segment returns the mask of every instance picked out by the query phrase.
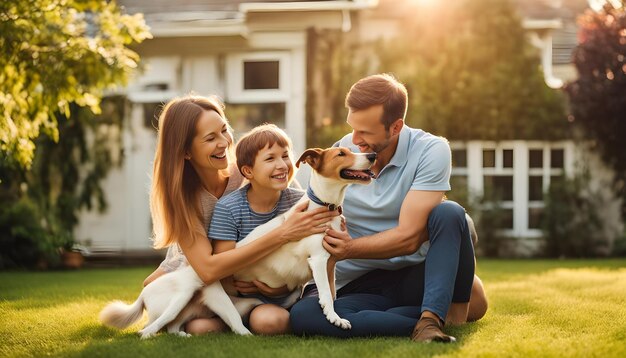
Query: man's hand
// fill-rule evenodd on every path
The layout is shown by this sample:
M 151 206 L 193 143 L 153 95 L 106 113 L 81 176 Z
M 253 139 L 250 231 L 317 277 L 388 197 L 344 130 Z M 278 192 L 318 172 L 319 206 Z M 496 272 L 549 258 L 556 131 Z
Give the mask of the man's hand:
M 347 231 L 337 231 L 330 229 L 326 231 L 323 243 L 323 247 L 331 254 L 335 261 L 338 261 L 346 259 L 351 258 L 351 253 L 352 239 Z
M 265 296 L 270 297 L 281 296 L 285 295 L 290 292 L 286 285 L 281 287 L 275 288 L 270 287 L 264 283 L 257 280 L 253 280 L 252 282 L 242 281 L 234 281 L 234 286 L 237 290 L 239 292 L 243 294 L 250 294 L 259 293 Z

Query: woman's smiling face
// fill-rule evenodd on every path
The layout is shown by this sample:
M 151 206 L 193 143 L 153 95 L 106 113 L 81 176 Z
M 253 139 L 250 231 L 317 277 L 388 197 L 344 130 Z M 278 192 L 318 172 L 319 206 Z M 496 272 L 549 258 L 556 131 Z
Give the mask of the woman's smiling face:
M 205 169 L 221 170 L 228 168 L 229 164 L 228 152 L 233 142 L 233 139 L 226 122 L 216 111 L 203 111 L 196 124 L 196 133 L 192 141 L 190 152 L 185 155 L 188 158 L 196 170 Z

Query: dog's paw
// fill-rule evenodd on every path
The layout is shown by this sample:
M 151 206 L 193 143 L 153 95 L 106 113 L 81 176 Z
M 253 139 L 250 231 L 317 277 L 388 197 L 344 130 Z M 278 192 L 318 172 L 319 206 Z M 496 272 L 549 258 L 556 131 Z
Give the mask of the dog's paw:
M 246 328 L 244 327 L 240 329 L 234 329 L 233 332 L 239 335 L 246 336 L 250 336 L 254 335 Z
M 148 339 L 156 335 L 156 332 L 146 331 L 145 329 L 140 331 L 139 332 L 140 338 L 143 340 Z
M 186 332 L 182 331 L 179 331 L 175 333 L 174 334 L 181 337 L 192 337 L 192 335 Z
M 333 312 L 334 313 L 328 314 L 326 316 L 327 320 L 334 325 L 345 330 L 351 329 L 351 324 L 348 320 L 340 318 L 337 314 Z
M 330 303 L 323 299 L 320 299 L 318 302 L 323 311 L 325 315 L 328 315 L 330 312 L 330 307 L 333 307 L 332 302 L 332 300 Z

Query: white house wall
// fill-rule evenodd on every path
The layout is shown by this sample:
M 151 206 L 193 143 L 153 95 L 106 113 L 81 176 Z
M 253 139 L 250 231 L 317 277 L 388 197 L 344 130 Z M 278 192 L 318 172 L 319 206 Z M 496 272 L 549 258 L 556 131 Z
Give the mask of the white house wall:
M 285 130 L 292 139 L 296 155 L 303 151 L 306 145 L 305 105 L 306 97 L 306 58 L 305 54 L 306 34 L 301 32 L 269 32 L 252 35 L 243 42 L 237 38 L 231 40 L 196 37 L 192 39 L 155 39 L 160 45 L 154 43 L 138 50 L 142 58 L 142 70 L 127 88 L 127 96 L 130 103 L 123 140 L 125 160 L 122 168 L 113 170 L 102 184 L 109 205 L 106 213 L 85 212 L 80 215 L 79 224 L 75 231 L 77 239 L 88 246 L 96 253 L 117 252 L 152 252 L 150 239 L 151 227 L 148 197 L 157 132 L 144 119 L 144 104 L 166 103 L 171 98 L 193 92 L 202 95 L 217 94 L 228 103 L 256 103 L 279 100 L 285 102 Z M 276 55 L 281 55 L 281 85 L 282 97 L 236 96 L 228 91 L 228 84 L 240 76 L 241 66 L 229 69 L 228 60 L 233 56 L 251 58 Z M 301 182 L 308 181 L 307 170 L 299 172 L 298 177 Z

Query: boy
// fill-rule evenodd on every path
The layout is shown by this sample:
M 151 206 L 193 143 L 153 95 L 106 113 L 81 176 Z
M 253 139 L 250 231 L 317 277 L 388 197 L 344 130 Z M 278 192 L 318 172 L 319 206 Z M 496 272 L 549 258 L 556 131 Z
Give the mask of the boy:
M 249 180 L 248 184 L 220 199 L 216 205 L 208 234 L 213 241 L 214 254 L 235 248 L 236 243 L 246 237 L 254 228 L 267 222 L 288 210 L 304 195 L 304 191 L 288 187 L 294 173 L 291 155 L 291 142 L 285 133 L 273 124 L 267 124 L 255 128 L 239 140 L 236 149 L 237 165 L 242 175 Z M 261 299 L 265 303 L 256 307 L 250 314 L 249 325 L 253 333 L 260 334 L 283 334 L 289 332 L 289 312 L 280 306 L 281 300 L 287 297 L 290 293 L 286 287 L 271 288 L 259 281 L 249 282 L 233 281 L 231 277 L 222 281 L 231 284 L 239 293 Z

